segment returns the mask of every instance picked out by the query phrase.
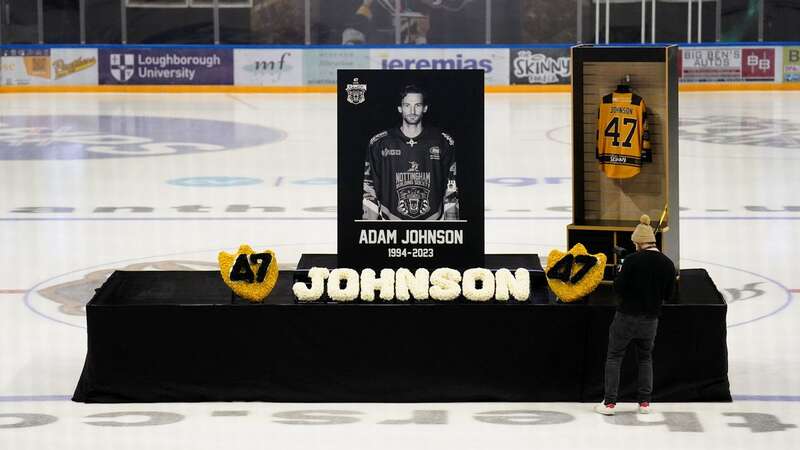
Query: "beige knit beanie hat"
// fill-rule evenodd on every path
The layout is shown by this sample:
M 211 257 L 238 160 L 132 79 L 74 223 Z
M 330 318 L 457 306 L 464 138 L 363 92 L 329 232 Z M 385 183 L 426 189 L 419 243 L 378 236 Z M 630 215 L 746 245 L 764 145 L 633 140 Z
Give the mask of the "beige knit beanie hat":
M 636 227 L 631 237 L 632 241 L 639 244 L 652 243 L 656 242 L 655 236 L 653 230 L 650 225 L 650 217 L 644 213 L 640 218 L 640 223 Z

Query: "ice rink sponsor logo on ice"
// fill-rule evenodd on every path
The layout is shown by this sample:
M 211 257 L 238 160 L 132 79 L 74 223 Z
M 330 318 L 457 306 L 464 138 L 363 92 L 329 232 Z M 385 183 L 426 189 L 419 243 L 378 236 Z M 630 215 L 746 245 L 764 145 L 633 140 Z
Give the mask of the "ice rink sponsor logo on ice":
M 18 116 L 8 115 L 0 118 L 0 160 L 64 160 L 155 156 L 230 150 L 277 142 L 285 138 L 286 133 L 280 130 L 262 126 L 216 120 L 145 116 L 82 116 L 76 115 L 54 116 Z
M 58 323 L 79 328 L 86 328 L 86 305 L 93 296 L 95 292 L 115 270 L 138 271 L 219 271 L 219 265 L 216 259 L 219 248 L 210 250 L 190 251 L 173 254 L 147 257 L 113 262 L 107 262 L 75 270 L 45 279 L 29 289 L 25 295 L 25 303 L 32 312 Z M 287 264 L 281 263 L 280 270 L 293 269 L 300 254 L 326 247 L 318 242 L 305 242 L 303 243 L 255 244 L 258 248 L 267 247 L 276 248 L 278 253 L 286 257 Z
M 542 409 L 529 409 L 517 408 L 486 410 L 467 407 L 457 408 L 415 409 L 411 407 L 396 409 L 389 413 L 371 407 L 366 411 L 349 406 L 344 409 L 332 408 L 280 409 L 270 406 L 249 406 L 245 409 L 226 407 L 214 406 L 191 406 L 192 414 L 178 406 L 178 412 L 161 410 L 130 408 L 83 415 L 79 423 L 93 427 L 130 428 L 163 427 L 185 421 L 194 422 L 209 416 L 214 421 L 248 417 L 256 418 L 265 427 L 299 426 L 303 427 L 364 425 L 386 427 L 442 426 L 463 427 L 467 423 L 514 428 L 527 427 L 543 428 L 543 432 L 563 424 L 578 422 L 582 424 L 588 419 L 585 415 L 574 415 L 556 408 Z M 602 419 L 607 423 L 620 429 L 645 427 L 672 433 L 718 433 L 722 431 L 744 435 L 781 432 L 796 429 L 798 425 L 785 421 L 788 411 L 781 416 L 766 413 L 746 411 L 746 407 L 741 406 L 736 410 L 701 415 L 692 411 L 669 409 L 657 414 L 652 420 L 644 420 L 635 414 L 627 413 Z M 45 413 L 10 412 L 1 414 L 0 430 L 29 428 L 55 425 L 63 418 Z M 74 416 L 62 421 L 75 430 Z M 588 416 L 593 422 L 599 418 Z
M 770 147 L 790 149 L 800 148 L 800 123 L 784 119 L 775 119 L 743 116 L 730 116 L 716 115 L 703 117 L 685 117 L 680 120 L 680 139 L 685 140 L 727 145 L 740 145 Z
M 214 262 L 175 259 L 158 260 L 133 263 L 110 264 L 99 267 L 71 272 L 44 282 L 28 293 L 26 300 L 30 308 L 40 315 L 50 318 L 58 322 L 77 327 L 85 327 L 86 304 L 91 299 L 95 292 L 115 270 L 130 270 L 134 271 L 153 270 L 168 270 L 172 271 L 195 270 L 216 270 L 219 266 Z
M 195 177 L 179 178 L 168 180 L 167 183 L 172 185 L 190 187 L 218 187 L 245 186 L 263 183 L 263 180 L 257 178 L 218 176 L 207 176 L 205 177 Z

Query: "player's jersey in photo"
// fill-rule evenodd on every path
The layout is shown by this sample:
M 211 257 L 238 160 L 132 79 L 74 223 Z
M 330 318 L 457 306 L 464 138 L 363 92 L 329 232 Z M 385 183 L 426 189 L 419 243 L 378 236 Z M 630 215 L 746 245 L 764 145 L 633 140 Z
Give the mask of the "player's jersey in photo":
M 406 137 L 398 127 L 377 134 L 370 140 L 365 160 L 363 195 L 364 219 L 408 220 L 449 220 L 458 219 L 458 199 L 457 195 L 455 145 L 451 137 L 437 128 L 425 127 L 420 135 L 413 138 Z
M 613 92 L 603 97 L 598 112 L 596 157 L 599 161 L 601 170 L 610 178 L 620 179 L 633 177 L 639 173 L 644 162 L 651 162 L 652 160 L 645 102 L 640 96 L 630 92 Z

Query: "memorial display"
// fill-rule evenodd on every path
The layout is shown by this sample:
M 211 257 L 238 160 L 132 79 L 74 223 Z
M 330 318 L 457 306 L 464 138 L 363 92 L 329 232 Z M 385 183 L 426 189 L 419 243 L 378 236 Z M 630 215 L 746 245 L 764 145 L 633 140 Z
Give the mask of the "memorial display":
M 603 354 L 616 301 L 605 281 L 614 277 L 615 248 L 631 244 L 627 220 L 665 211 L 677 201 L 676 154 L 671 95 L 655 91 L 670 84 L 645 81 L 659 69 L 664 77 L 674 64 L 672 48 L 608 49 L 578 47 L 572 93 L 580 123 L 575 124 L 575 223 L 568 228 L 568 251 L 551 250 L 544 270 L 538 254 L 484 254 L 484 188 L 483 71 L 475 70 L 424 71 L 340 70 L 338 75 L 337 254 L 302 254 L 295 270 L 279 270 L 275 252 L 242 245 L 235 253 L 219 252 L 219 272 L 114 272 L 86 306 L 89 351 L 73 400 L 85 402 L 241 401 L 322 402 L 597 401 L 602 394 Z M 682 270 L 676 296 L 664 305 L 663 328 L 657 338 L 655 401 L 730 401 L 725 324 L 726 304 L 705 270 Z M 677 244 L 677 217 L 664 214 L 655 236 L 661 246 Z M 620 89 L 621 70 L 629 73 L 642 95 Z M 623 401 L 635 394 L 631 380 L 623 381 L 620 397 Z M 644 66 L 620 64 L 630 54 L 646 61 Z M 584 86 L 585 71 L 604 76 Z M 653 162 L 639 168 L 649 150 Z M 257 339 L 263 346 L 238 345 Z M 588 186 L 600 186 L 600 198 Z M 145 333 L 139 332 L 140 323 L 149 324 Z M 640 191 L 641 183 L 657 189 Z

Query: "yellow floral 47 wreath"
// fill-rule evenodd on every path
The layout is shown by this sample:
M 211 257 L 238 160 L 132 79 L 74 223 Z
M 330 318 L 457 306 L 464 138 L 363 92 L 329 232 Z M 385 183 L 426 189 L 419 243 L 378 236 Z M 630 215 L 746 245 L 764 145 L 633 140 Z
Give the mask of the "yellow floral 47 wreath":
M 221 276 L 226 284 L 232 289 L 235 294 L 252 302 L 262 302 L 270 293 L 278 280 L 278 264 L 275 254 L 271 249 L 257 254 L 249 245 L 241 245 L 235 254 L 223 252 L 218 253 L 218 259 Z
M 548 256 L 547 266 L 545 271 L 548 283 L 551 289 L 559 299 L 565 302 L 572 302 L 586 296 L 596 289 L 602 279 L 607 259 L 605 254 L 601 253 L 591 255 L 583 245 L 578 243 L 566 253 L 555 249 L 551 250 Z

